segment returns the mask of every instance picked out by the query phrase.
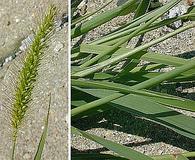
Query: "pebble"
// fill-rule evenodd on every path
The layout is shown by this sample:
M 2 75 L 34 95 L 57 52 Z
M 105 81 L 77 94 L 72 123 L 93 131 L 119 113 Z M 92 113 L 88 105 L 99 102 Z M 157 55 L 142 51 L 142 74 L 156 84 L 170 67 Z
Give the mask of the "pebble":
M 11 58 L 9 57 L 7 58 L 6 58 L 4 63 L 8 63 L 9 62 Z
M 61 42 L 57 42 L 54 49 L 54 52 L 59 52 L 64 46 Z
M 0 100 L 0 111 L 3 110 L 3 104 Z
M 20 21 L 20 19 L 15 19 L 16 23 L 19 23 Z
M 179 5 L 177 6 L 176 6 L 169 10 L 169 12 L 165 14 L 166 15 L 162 18 L 165 19 L 173 18 L 179 16 L 180 16 L 186 13 L 187 11 L 187 7 L 184 5 Z M 180 20 L 175 22 L 170 26 L 173 27 L 175 29 L 176 29 L 182 26 L 183 24 L 184 23 Z
M 70 123 L 69 122 L 69 115 L 67 113 L 65 118 L 66 122 Z
M 16 51 L 15 56 L 17 56 L 22 52 L 20 51 L 18 52 L 17 53 Z
M 25 159 L 31 159 L 31 155 L 29 153 L 25 153 L 23 157 Z
M 0 45 L 3 46 L 5 45 L 5 41 L 2 41 L 1 43 L 0 41 Z
M 32 43 L 34 39 L 34 35 L 32 34 L 30 35 L 25 39 L 21 42 L 21 45 L 19 49 L 22 51 L 25 51 Z

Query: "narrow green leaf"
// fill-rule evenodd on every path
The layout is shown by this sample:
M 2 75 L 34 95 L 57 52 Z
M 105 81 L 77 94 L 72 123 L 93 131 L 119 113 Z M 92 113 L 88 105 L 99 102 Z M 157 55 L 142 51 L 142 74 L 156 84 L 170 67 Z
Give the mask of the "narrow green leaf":
M 77 153 L 75 153 L 71 156 L 71 160 L 128 160 L 128 159 L 116 156 L 117 155 L 104 154 L 100 153 L 102 154 L 94 153 L 79 153 L 81 154 Z
M 135 160 L 152 160 L 152 158 L 150 158 L 150 157 L 140 153 L 136 151 L 122 145 L 100 137 L 80 130 L 74 127 L 71 127 L 71 132 L 74 134 L 80 135 L 86 138 L 96 142 L 109 149 L 110 150 L 114 151 L 114 152 L 123 157 L 128 159 Z
M 167 72 L 155 77 L 143 82 L 136 85 L 132 86 L 133 89 L 142 89 L 151 87 L 160 83 L 164 81 L 165 80 L 169 80 L 169 79 L 177 77 L 178 75 L 182 73 L 191 69 L 195 68 L 195 60 L 194 58 L 192 59 L 186 64 L 176 68 L 176 69 L 173 70 L 169 72 Z
M 119 28 L 115 31 L 114 31 L 110 34 L 104 37 L 103 37 L 99 40 L 94 41 L 93 44 L 98 44 L 104 42 L 107 38 L 111 36 L 115 35 L 119 36 L 116 34 L 124 31 L 135 27 L 138 26 L 143 23 L 148 21 L 157 15 L 160 15 L 158 14 L 162 13 L 168 8 L 170 9 L 171 8 L 180 2 L 182 0 L 174 0 L 170 2 L 156 10 L 152 12 L 147 13 L 149 14 L 144 14 L 144 15 L 137 18 L 132 21 L 131 21 L 125 25 Z
M 169 97 L 167 96 L 169 96 L 169 95 L 161 93 L 155 92 L 154 91 L 151 93 L 158 95 L 159 95 L 159 97 L 142 95 L 143 96 L 150 99 L 156 101 L 154 102 L 160 103 L 166 105 L 170 107 L 177 108 L 190 111 L 195 112 L 195 101 L 187 99 L 186 99 L 179 97 L 177 99 L 175 98 L 176 99 L 172 98 L 171 100 L 171 95 L 169 99 L 167 98 L 160 97 L 160 95 Z M 147 91 L 150 92 L 152 91 Z
M 72 86 L 82 87 L 86 88 L 103 89 L 113 90 L 118 91 L 122 93 L 127 94 L 131 93 L 141 95 L 152 96 L 160 98 L 169 99 L 179 99 L 179 98 L 171 96 L 159 95 L 155 93 L 157 92 L 148 92 L 147 90 L 147 92 L 143 90 L 134 90 L 130 88 L 132 87 L 129 87 L 129 86 L 117 83 L 110 82 L 104 81 L 99 81 L 85 80 L 81 80 L 77 79 L 77 80 L 72 79 L 71 82 Z
M 152 158 L 155 160 L 178 160 L 177 158 L 179 157 L 180 158 L 184 158 L 179 160 L 188 160 L 189 159 L 183 159 L 186 158 L 195 157 L 195 152 L 184 152 L 186 153 L 176 154 L 169 154 L 161 155 L 153 156 Z
M 76 115 L 86 111 L 94 108 L 107 103 L 111 101 L 112 100 L 116 99 L 124 95 L 120 93 L 116 93 L 114 94 L 113 94 L 109 96 L 104 97 L 100 99 L 94 101 L 80 106 L 71 110 L 71 116 L 76 116 Z
M 104 154 L 100 153 L 102 154 L 94 153 L 74 153 L 71 158 L 74 160 L 92 160 L 90 159 L 96 160 L 100 160 L 98 159 L 103 160 L 101 159 L 106 160 L 127 160 L 126 158 L 118 157 L 115 155 Z M 169 154 L 165 154 L 165 155 L 152 156 L 152 159 L 157 160 L 177 160 L 175 159 L 176 155 Z M 182 155 L 184 157 L 195 157 L 195 152 L 185 152 L 187 153 L 183 153 L 179 154 Z
M 105 154 L 91 153 L 76 153 L 70 157 L 74 160 L 92 160 L 90 159 L 96 160 L 100 160 L 98 159 L 103 160 L 101 159 L 106 160 L 128 160 L 125 158 L 118 157 L 114 155 Z M 184 157 L 183 155 L 187 154 L 185 153 L 182 154 L 177 156 L 175 155 L 167 155 L 155 156 L 151 157 L 155 160 L 177 160 L 176 157 L 181 156 L 183 157 L 181 158 L 185 158 L 185 159 L 182 160 L 189 160 L 187 159 L 186 159 L 185 155 Z
M 137 8 L 135 13 L 134 18 L 136 18 L 140 16 L 145 14 L 147 11 L 150 5 L 151 1 L 152 0 L 141 0 L 141 1 Z
M 47 135 L 48 125 L 50 111 L 51 101 L 51 93 L 49 96 L 50 100 L 49 98 L 49 104 L 48 111 L 45 123 L 43 132 L 42 133 L 41 138 L 39 142 L 38 148 L 37 149 L 36 154 L 34 158 L 34 160 L 41 160 L 41 157 L 44 147 Z
M 86 33 L 91 30 L 109 21 L 115 17 L 117 17 L 121 12 L 127 8 L 130 10 L 131 10 L 131 6 L 136 3 L 137 3 L 136 0 L 130 0 L 128 1 L 123 5 L 116 8 L 103 13 L 96 16 L 91 20 L 90 20 L 86 22 L 80 26 L 80 25 L 76 27 L 71 30 L 71 37 L 74 38 L 79 36 L 85 33 Z
M 79 67 L 82 67 L 80 68 L 86 67 L 91 65 L 97 61 L 104 56 L 112 54 L 117 50 L 118 50 L 118 48 L 126 42 L 130 40 L 140 32 L 144 29 L 145 29 L 161 16 L 165 13 L 170 9 L 171 9 L 173 5 L 174 5 L 177 0 L 176 1 L 170 2 L 168 6 L 166 6 L 166 7 L 163 11 L 156 15 L 144 24 L 142 25 L 140 25 L 140 27 L 134 31 L 132 33 L 128 34 L 122 38 L 121 38 L 119 42 L 118 42 L 112 46 L 111 50 L 108 51 L 101 55 L 98 55 L 94 57 Z
M 189 13 L 191 14 L 187 14 L 172 18 L 164 20 L 161 20 L 153 23 L 144 29 L 140 31 L 140 32 L 135 35 L 137 36 L 143 34 L 144 34 L 153 30 L 155 30 L 161 27 L 172 24 L 173 23 L 180 20 L 186 20 L 188 18 L 193 17 L 191 18 L 195 17 L 195 13 Z M 125 35 L 126 37 L 126 35 L 131 33 L 139 28 L 139 26 L 138 26 L 131 28 L 120 32 L 113 35 L 106 37 L 107 36 L 103 37 L 100 37 L 102 38 L 98 40 L 91 43 L 89 44 L 97 44 L 112 45 L 116 43 L 121 40 Z
M 75 77 L 83 77 L 95 72 L 107 66 L 115 63 L 122 60 L 139 52 L 150 47 L 151 46 L 158 43 L 175 35 L 186 30 L 194 27 L 195 25 L 195 24 L 189 24 L 189 25 L 182 27 L 164 36 L 150 42 L 136 48 L 131 51 L 128 52 L 117 56 L 109 59 L 98 64 L 99 65 L 94 65 L 84 70 L 73 74 L 72 76 Z
M 140 51 L 138 54 L 130 57 L 132 59 L 138 59 L 136 58 L 140 55 L 143 55 L 140 58 L 141 60 L 145 60 L 151 62 L 163 64 L 175 66 L 180 66 L 186 63 L 188 60 L 177 57 L 156 53 L 148 52 L 144 51 Z M 73 49 L 72 52 L 75 53 L 79 51 L 79 52 L 84 54 L 88 53 L 97 54 L 103 54 L 101 53 L 105 52 L 111 48 L 110 46 L 102 45 L 85 44 L 81 44 L 78 48 Z M 121 55 L 130 51 L 130 49 L 124 47 L 120 47 L 113 55 L 113 57 L 116 57 L 117 55 Z M 146 54 L 143 54 L 144 53 Z
M 82 20 L 82 22 L 88 18 L 94 15 L 104 8 L 110 4 L 113 0 L 110 1 L 104 5 L 94 12 L 88 14 L 83 16 L 84 17 L 80 17 L 76 19 L 72 20 L 71 25 L 72 26 L 73 26 L 81 22 Z
M 192 7 L 188 8 L 187 14 L 195 14 L 195 6 L 190 6 Z M 195 21 L 195 16 L 190 16 L 186 18 L 188 19 L 187 20 Z
M 143 98 L 145 97 L 138 95 L 131 94 L 124 96 L 108 103 L 119 109 L 137 116 L 145 117 L 147 119 L 171 129 L 176 132 L 182 135 L 190 138 L 195 139 L 195 126 L 191 124 L 195 124 L 195 119 L 191 117 L 189 117 L 177 112 L 170 109 L 149 99 Z M 96 97 L 101 98 L 108 96 L 117 92 L 114 91 L 101 89 L 81 89 L 80 87 L 80 90 Z
M 137 54 L 129 56 L 129 59 L 139 59 L 151 62 L 156 63 L 173 66 L 180 66 L 187 63 L 189 60 L 181 58 L 168 55 L 161 54 L 157 53 L 153 53 L 144 51 L 141 51 L 137 53 Z M 102 52 L 108 52 L 106 51 L 110 49 L 110 46 L 100 45 L 83 44 L 78 48 L 76 48 L 72 50 L 72 52 L 79 51 L 84 54 L 88 53 L 97 54 L 102 54 Z M 122 47 L 116 51 L 113 55 L 112 57 L 117 57 L 115 56 L 120 55 L 131 51 L 127 48 Z M 195 69 L 193 69 L 181 74 L 186 76 L 187 76 L 187 77 L 182 80 L 184 81 L 189 78 L 188 76 L 191 76 L 189 77 L 193 76 Z M 137 67 L 133 69 L 132 72 L 136 72 L 140 71 L 140 68 L 142 67 Z M 146 67 L 145 71 L 146 70 L 151 70 L 149 66 L 151 65 L 147 66 Z M 157 65 L 158 67 L 158 64 Z M 151 66 L 152 68 L 152 65 Z
M 176 160 L 188 160 L 188 158 L 187 158 L 182 155 L 178 155 L 177 157 L 176 155 Z
M 143 96 L 146 98 L 148 98 L 158 103 L 160 103 L 171 107 L 178 108 L 190 111 L 195 111 L 195 101 L 194 101 L 187 99 L 170 95 L 147 90 L 132 90 L 130 86 L 125 85 L 111 82 L 98 81 L 80 80 L 72 80 L 72 86 L 82 87 L 84 88 L 103 89 L 112 90 L 120 92 L 124 94 L 129 94 L 131 93 Z

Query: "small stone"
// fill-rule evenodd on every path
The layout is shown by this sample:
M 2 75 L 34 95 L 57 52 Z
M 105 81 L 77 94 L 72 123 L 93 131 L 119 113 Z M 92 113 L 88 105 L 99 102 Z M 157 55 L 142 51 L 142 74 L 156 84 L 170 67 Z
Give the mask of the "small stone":
M 3 110 L 3 104 L 0 100 L 0 110 Z
M 69 115 L 67 113 L 65 118 L 66 122 L 69 122 Z
M 17 56 L 22 52 L 20 51 L 18 52 L 17 53 L 16 51 L 15 56 Z
M 178 5 L 180 6 L 176 6 L 169 10 L 169 12 L 165 15 L 163 19 L 173 18 L 184 14 L 187 12 L 187 7 L 184 5 Z M 169 27 L 173 27 L 171 28 L 176 29 L 182 26 L 183 24 L 184 23 L 180 20 L 178 21 L 177 21 L 170 25 Z
M 9 62 L 13 59 L 11 55 L 9 58 L 8 56 L 5 60 L 4 64 L 8 63 Z
M 11 23 L 9 20 L 7 23 L 7 25 L 8 27 Z
M 0 45 L 3 46 L 5 45 L 5 41 L 2 41 L 1 43 L 0 41 Z
M 14 58 L 11 56 L 7 58 L 9 59 L 8 60 L 10 61 Z
M 15 19 L 16 23 L 19 23 L 20 21 L 20 19 Z
M 34 35 L 33 34 L 29 35 L 26 39 L 23 40 L 21 45 L 20 48 L 21 51 L 25 51 L 32 43 L 34 39 Z
M 59 52 L 64 46 L 61 42 L 58 42 L 55 47 L 54 50 L 55 52 Z
M 25 153 L 23 157 L 25 159 L 31 159 L 31 155 L 29 153 Z
M 8 63 L 9 62 L 9 58 L 6 58 L 4 63 Z

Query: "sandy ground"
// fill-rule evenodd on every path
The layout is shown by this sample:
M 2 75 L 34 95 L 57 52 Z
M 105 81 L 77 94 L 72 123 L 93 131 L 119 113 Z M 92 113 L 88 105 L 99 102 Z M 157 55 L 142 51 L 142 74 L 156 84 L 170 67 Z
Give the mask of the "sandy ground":
M 20 41 L 25 38 L 28 34 L 30 34 L 37 24 L 42 16 L 42 15 L 49 4 L 55 4 L 60 10 L 60 12 L 65 13 L 67 10 L 67 1 L 65 0 L 1 0 L 0 3 L 0 62 L 2 61 L 1 59 L 9 54 L 10 54 L 20 45 Z
M 153 123 L 136 118 L 132 117 L 131 115 L 117 110 L 113 110 L 90 118 L 74 122 L 72 122 L 72 125 L 86 131 L 106 138 L 133 148 L 134 149 L 148 155 L 159 155 L 169 153 L 178 153 L 186 151 L 191 151 L 195 150 L 195 141 L 184 137 L 172 131 L 160 126 Z M 186 58 L 191 58 L 195 56 L 195 29 L 190 29 L 152 47 L 149 49 L 152 51 L 164 54 L 175 55 Z M 126 21 L 129 21 L 131 16 L 127 15 L 128 16 L 116 18 L 109 22 L 88 33 L 84 41 L 89 42 L 96 39 L 117 28 Z M 77 136 L 72 136 L 72 142 L 73 152 L 107 152 L 109 151 L 98 144 L 81 137 Z M 166 92 L 191 99 L 195 100 L 195 89 L 194 91 L 195 83 L 187 83 L 189 84 L 184 84 L 168 85 L 158 89 L 159 91 Z M 144 36 L 144 41 L 148 42 L 171 31 L 171 28 L 164 27 L 153 32 L 149 33 Z M 89 11 L 92 11 L 106 3 L 106 0 L 89 0 L 88 7 Z M 106 10 L 116 7 L 116 0 L 110 5 L 103 10 Z M 129 45 L 133 47 L 137 40 L 133 40 Z M 194 113 L 185 112 L 185 114 L 195 117 Z M 180 5 L 187 5 L 183 1 Z M 188 92 L 181 93 L 185 90 Z
M 51 93 L 51 110 L 50 114 L 48 134 L 42 159 L 49 160 L 66 160 L 68 155 L 68 114 L 68 101 L 67 88 L 68 86 L 67 81 L 68 77 L 67 56 L 68 58 L 67 49 L 67 40 L 68 32 L 66 24 L 62 29 L 55 34 L 51 41 L 50 46 L 46 52 L 46 55 L 43 59 L 41 67 L 40 65 L 39 76 L 36 88 L 33 94 L 33 98 L 29 115 L 20 130 L 20 135 L 18 138 L 18 143 L 16 149 L 16 160 L 32 160 L 35 154 L 43 128 L 49 101 L 48 95 Z M 0 59 L 7 57 L 14 51 L 16 47 L 20 46 L 20 41 L 31 33 L 37 23 L 36 20 L 41 17 L 41 15 L 49 4 L 53 3 L 57 5 L 60 10 L 59 17 L 60 17 L 62 13 L 67 13 L 67 1 L 61 0 L 7 0 L 0 0 Z M 10 127 L 6 122 L 5 113 L 6 115 L 5 109 L 0 105 L 0 160 L 6 160 L 10 159 L 12 142 L 11 144 Z M 6 98 L 2 96 L 2 90 L 4 87 L 3 83 L 7 89 L 11 88 L 11 79 L 13 78 L 10 71 L 16 69 L 13 64 L 17 62 L 18 57 L 5 65 L 0 70 L 0 87 L 1 91 L 0 96 L 0 104 Z

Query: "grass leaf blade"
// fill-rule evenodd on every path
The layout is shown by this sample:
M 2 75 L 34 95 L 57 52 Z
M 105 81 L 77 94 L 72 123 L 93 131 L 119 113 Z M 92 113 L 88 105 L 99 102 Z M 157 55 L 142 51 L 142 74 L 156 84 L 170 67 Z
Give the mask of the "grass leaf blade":
M 128 159 L 135 160 L 152 160 L 152 158 L 150 158 L 150 157 L 133 150 L 120 144 L 113 142 L 109 140 L 107 140 L 98 136 L 90 134 L 86 132 L 80 130 L 74 127 L 71 127 L 71 130 L 73 134 L 81 135 L 100 144 L 109 149 L 113 151 L 119 155 Z
M 38 148 L 37 149 L 36 154 L 34 158 L 34 160 L 41 160 L 41 158 L 44 147 L 46 141 L 48 126 L 49 116 L 50 112 L 51 100 L 51 93 L 49 96 L 49 105 L 46 119 L 43 132 L 42 133 L 41 138 L 39 142 Z

